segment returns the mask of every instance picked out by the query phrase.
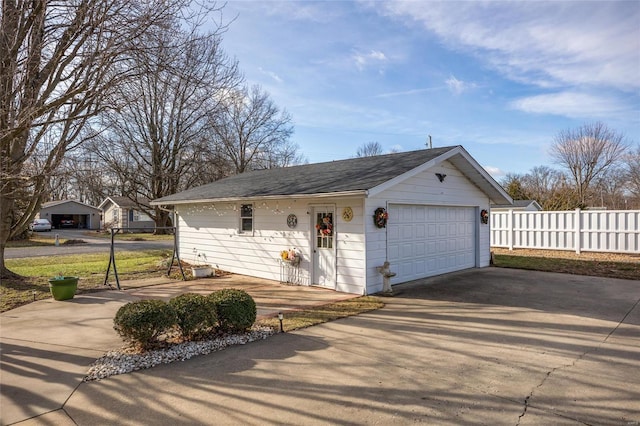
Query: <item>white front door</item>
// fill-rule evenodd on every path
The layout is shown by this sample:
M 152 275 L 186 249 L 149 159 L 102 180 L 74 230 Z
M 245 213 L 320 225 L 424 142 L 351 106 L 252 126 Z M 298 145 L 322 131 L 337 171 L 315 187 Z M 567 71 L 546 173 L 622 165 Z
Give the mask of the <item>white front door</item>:
M 335 233 L 334 224 L 335 214 L 333 206 L 319 206 L 313 208 L 313 223 L 314 229 L 312 230 L 313 240 L 312 244 L 313 248 L 313 284 L 333 289 L 335 289 L 336 284 L 335 255 Z

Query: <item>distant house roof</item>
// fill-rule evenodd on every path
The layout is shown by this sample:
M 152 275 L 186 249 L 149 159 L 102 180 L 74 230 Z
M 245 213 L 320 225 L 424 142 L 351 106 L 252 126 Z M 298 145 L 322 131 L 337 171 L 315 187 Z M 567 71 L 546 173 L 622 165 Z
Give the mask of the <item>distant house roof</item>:
M 52 201 L 46 202 L 42 204 L 41 208 L 48 208 L 56 206 L 63 204 L 72 203 L 80 205 L 86 207 L 94 209 L 99 210 L 99 208 L 92 206 L 88 204 L 84 203 L 74 200 L 59 200 L 55 201 Z
M 99 206 L 100 209 L 103 209 L 105 205 L 109 202 L 116 205 L 120 208 L 136 208 L 138 205 L 127 197 L 121 196 L 107 196 L 101 203 Z M 148 203 L 147 198 L 141 201 L 144 203 Z
M 236 175 L 211 183 L 151 201 L 151 205 L 165 205 L 272 197 L 332 196 L 351 195 L 368 195 L 385 189 L 391 185 L 446 160 L 450 161 L 469 179 L 488 195 L 494 202 L 511 203 L 510 197 L 472 157 L 460 145 L 422 150 L 304 165 L 248 172 Z
M 535 200 L 513 200 L 513 204 L 495 204 L 491 205 L 491 209 L 504 209 L 525 210 L 529 210 L 533 211 L 534 210 L 541 211 L 542 209 L 539 203 Z

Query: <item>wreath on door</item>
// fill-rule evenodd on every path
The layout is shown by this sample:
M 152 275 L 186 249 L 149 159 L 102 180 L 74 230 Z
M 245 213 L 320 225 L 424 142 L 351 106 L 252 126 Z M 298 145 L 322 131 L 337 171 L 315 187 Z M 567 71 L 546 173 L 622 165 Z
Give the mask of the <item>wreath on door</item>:
M 318 231 L 318 235 L 325 236 L 331 236 L 332 232 L 332 224 L 331 220 L 332 218 L 330 214 L 325 216 L 320 220 L 319 220 L 315 227 Z
M 380 207 L 375 210 L 373 217 L 374 223 L 377 228 L 385 228 L 387 223 L 388 218 L 388 214 L 384 208 Z

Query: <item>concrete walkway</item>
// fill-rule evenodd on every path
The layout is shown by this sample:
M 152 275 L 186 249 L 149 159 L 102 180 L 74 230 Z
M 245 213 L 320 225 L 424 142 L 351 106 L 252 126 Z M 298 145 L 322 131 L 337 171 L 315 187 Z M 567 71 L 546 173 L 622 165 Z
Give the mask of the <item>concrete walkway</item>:
M 252 295 L 257 305 L 259 317 L 268 317 L 314 305 L 322 305 L 356 296 L 314 287 L 284 285 L 276 282 L 238 275 L 228 276 L 182 282 L 164 278 L 122 282 L 123 291 L 111 290 L 77 295 L 68 301 L 42 300 L 0 314 L 1 343 L 0 362 L 0 425 L 11 424 L 60 409 L 74 391 L 79 386 L 91 363 L 108 351 L 123 346 L 123 342 L 113 329 L 113 318 L 120 307 L 130 301 L 153 298 L 167 300 L 179 294 L 188 292 L 208 294 L 217 289 L 231 287 L 243 289 Z M 50 415 L 36 419 L 34 424 L 42 424 Z
M 65 334 L 63 326 L 56 326 L 54 302 L 41 302 L 2 315 L 2 424 L 24 421 L 19 424 L 99 425 L 196 424 L 237 425 L 293 424 L 316 425 L 341 424 L 399 424 L 420 423 L 444 425 L 476 424 L 507 425 L 638 425 L 640 421 L 640 282 L 493 268 L 445 275 L 394 287 L 395 297 L 385 299 L 387 306 L 380 310 L 289 333 L 185 361 L 87 383 L 80 382 L 91 361 L 120 343 L 110 329 L 113 312 L 129 298 L 139 297 L 143 289 L 77 297 L 68 312 L 77 341 L 61 344 L 57 339 Z M 313 299 L 310 303 L 321 303 L 341 294 L 303 287 L 292 287 L 298 300 Z M 265 297 L 264 301 L 273 312 L 287 305 L 280 299 Z M 157 285 L 148 289 L 165 298 L 173 287 L 161 292 Z M 286 297 L 277 283 L 272 293 Z

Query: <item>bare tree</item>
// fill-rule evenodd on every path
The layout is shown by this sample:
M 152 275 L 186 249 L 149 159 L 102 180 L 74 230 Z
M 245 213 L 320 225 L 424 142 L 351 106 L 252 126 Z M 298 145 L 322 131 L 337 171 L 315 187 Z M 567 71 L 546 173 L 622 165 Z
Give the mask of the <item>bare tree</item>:
M 67 152 L 67 154 L 59 166 L 49 177 L 46 191 L 48 195 L 47 201 L 54 200 L 71 199 L 97 207 L 105 197 L 115 193 L 117 181 L 111 172 L 96 155 L 91 152 Z
M 168 226 L 169 213 L 159 208 L 150 208 L 148 200 L 162 197 L 190 187 L 198 165 L 198 154 L 213 138 L 213 131 L 209 117 L 216 114 L 225 99 L 242 80 L 236 62 L 226 56 L 221 47 L 221 39 L 218 31 L 206 34 L 181 31 L 178 23 L 170 28 L 148 33 L 144 36 L 151 40 L 143 45 L 156 47 L 137 50 L 122 66 L 139 70 L 139 75 L 119 86 L 110 98 L 110 102 L 118 107 L 100 114 L 99 135 L 91 145 L 92 149 L 118 178 L 122 185 L 123 193 L 156 222 L 156 227 Z
M 501 185 L 510 196 L 513 200 L 526 200 L 530 198 L 524 186 L 524 182 L 525 177 L 521 175 L 509 173 L 501 180 Z
M 356 153 L 356 157 L 367 157 L 380 155 L 383 153 L 383 149 L 382 145 L 378 142 L 373 141 L 364 144 L 358 148 Z
M 102 108 L 104 95 L 115 85 L 129 74 L 132 70 L 115 71 L 114 66 L 120 59 L 122 53 L 130 49 L 138 37 L 150 28 L 180 10 L 187 0 L 156 0 L 144 1 L 116 0 L 89 0 L 47 1 L 7 0 L 2 2 L 0 40 L 0 276 L 15 276 L 5 268 L 4 251 L 8 239 L 23 232 L 38 210 L 44 197 L 47 179 L 61 162 L 66 152 L 82 142 L 81 131 L 87 120 Z M 36 151 L 47 153 L 36 170 L 28 166 L 28 161 Z
M 627 189 L 631 196 L 632 205 L 637 209 L 640 208 L 640 143 L 634 151 L 627 154 L 624 159 L 626 174 Z M 633 207 L 627 205 L 628 209 Z
M 561 172 L 546 166 L 534 167 L 529 173 L 523 175 L 509 174 L 502 180 L 502 185 L 509 194 L 515 200 L 534 200 L 538 202 L 544 210 L 563 210 L 572 209 L 578 206 L 577 198 L 573 189 L 567 182 L 566 176 Z
M 596 180 L 594 182 L 587 198 L 589 206 L 597 206 L 615 210 L 621 209 L 625 207 L 625 189 L 627 185 L 627 176 L 624 168 L 612 168 Z
M 556 162 L 567 169 L 575 184 L 575 188 L 578 201 L 580 207 L 586 207 L 586 200 L 589 188 L 593 181 L 604 174 L 622 158 L 627 148 L 623 135 L 609 128 L 603 123 L 597 122 L 590 124 L 586 124 L 576 129 L 562 131 L 557 135 L 551 148 L 551 154 Z
M 293 132 L 290 115 L 285 111 L 281 111 L 271 99 L 267 92 L 263 91 L 260 86 L 254 85 L 250 89 L 246 87 L 233 93 L 226 103 L 220 114 L 210 117 L 214 125 L 216 140 L 220 145 L 222 151 L 234 169 L 234 173 L 238 174 L 250 170 L 268 168 L 284 164 L 296 159 L 297 145 L 289 145 L 289 139 Z M 277 153 L 282 153 L 282 158 L 274 158 Z

